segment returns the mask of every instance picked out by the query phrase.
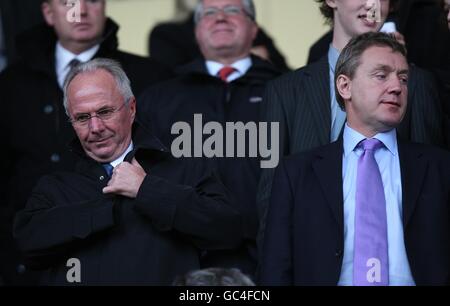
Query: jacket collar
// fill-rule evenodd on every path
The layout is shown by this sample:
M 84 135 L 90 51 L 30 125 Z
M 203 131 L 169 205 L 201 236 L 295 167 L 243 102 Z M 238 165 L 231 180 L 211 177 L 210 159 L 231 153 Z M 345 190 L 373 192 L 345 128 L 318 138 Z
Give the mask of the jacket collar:
M 316 152 L 316 157 L 312 165 L 315 173 L 320 183 L 320 185 L 329 205 L 333 215 L 342 232 L 344 227 L 343 222 L 344 217 L 343 212 L 343 192 L 342 167 L 343 145 L 343 138 L 342 136 L 335 142 L 327 145 Z
M 149 151 L 161 155 L 161 154 L 166 156 L 170 154 L 169 150 L 165 147 L 159 139 L 151 133 L 150 129 L 136 121 L 133 125 L 132 137 L 134 146 L 134 149 L 129 153 L 125 159 L 127 161 L 133 157 L 139 151 Z M 87 156 L 83 149 L 79 140 L 76 136 L 69 145 L 69 149 L 78 156 L 82 159 L 91 163 L 98 163 Z
M 256 56 L 251 55 L 252 65 L 244 76 L 231 83 L 239 82 L 252 83 L 259 83 L 263 84 L 267 82 L 267 79 L 281 74 L 281 72 L 269 62 L 263 60 Z M 206 65 L 206 60 L 202 57 L 196 59 L 193 61 L 174 70 L 178 76 L 192 78 L 204 78 L 217 79 L 209 74 Z M 221 82 L 218 78 L 217 82 Z
M 28 66 L 32 67 L 32 69 L 46 73 L 47 75 L 56 76 L 55 68 L 55 50 L 57 38 L 53 28 L 48 26 L 45 24 L 41 24 L 25 32 L 18 37 L 17 42 L 17 49 L 20 57 Z M 100 48 L 95 56 L 105 56 L 118 49 L 118 43 L 117 34 L 119 27 L 112 19 L 108 18 L 106 22 L 104 33 L 100 42 Z
M 312 165 L 331 210 L 336 221 L 340 228 L 343 229 L 343 192 L 342 169 L 343 139 L 342 135 L 337 141 L 326 146 L 316 151 L 316 158 Z M 421 193 L 428 166 L 428 160 L 419 146 L 407 143 L 397 135 L 402 184 L 403 205 L 403 219 L 404 229 L 405 231 L 414 213 L 418 198 Z

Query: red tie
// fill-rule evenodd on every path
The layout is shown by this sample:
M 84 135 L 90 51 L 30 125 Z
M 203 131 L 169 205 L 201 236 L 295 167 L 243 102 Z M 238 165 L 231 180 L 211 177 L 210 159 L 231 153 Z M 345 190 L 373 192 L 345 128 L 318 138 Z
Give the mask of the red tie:
M 237 70 L 233 67 L 225 66 L 221 69 L 220 68 L 219 74 L 218 72 L 220 78 L 223 82 L 227 82 L 228 77 L 234 72 Z

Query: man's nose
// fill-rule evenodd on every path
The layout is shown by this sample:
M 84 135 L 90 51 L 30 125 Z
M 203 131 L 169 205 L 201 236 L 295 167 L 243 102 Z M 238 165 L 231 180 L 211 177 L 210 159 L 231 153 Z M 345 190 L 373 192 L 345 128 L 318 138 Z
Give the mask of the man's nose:
M 89 125 L 90 131 L 94 133 L 98 133 L 104 130 L 105 128 L 104 122 L 100 119 L 97 117 L 91 117 L 90 122 L 89 120 Z
M 391 93 L 396 95 L 400 95 L 401 94 L 403 90 L 403 86 L 402 81 L 398 76 L 391 78 L 389 85 L 389 93 Z
M 88 5 L 86 0 L 75 0 L 79 2 L 80 9 L 80 13 L 82 17 L 83 16 L 87 15 L 88 10 L 87 9 L 87 5 Z

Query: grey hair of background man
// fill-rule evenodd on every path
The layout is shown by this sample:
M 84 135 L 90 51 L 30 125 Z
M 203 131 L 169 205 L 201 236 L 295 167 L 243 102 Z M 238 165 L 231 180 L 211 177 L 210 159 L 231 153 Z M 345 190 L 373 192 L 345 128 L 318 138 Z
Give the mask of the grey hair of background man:
M 182 276 L 178 276 L 175 280 L 173 284 L 175 286 L 255 286 L 254 282 L 250 278 L 244 274 L 238 269 L 210 268 L 206 269 L 193 271 Z
M 69 116 L 68 109 L 69 98 L 68 97 L 68 87 L 75 77 L 81 74 L 86 73 L 90 73 L 94 72 L 98 70 L 104 70 L 110 73 L 113 77 L 117 84 L 117 88 L 123 97 L 125 104 L 128 104 L 130 100 L 134 97 L 131 87 L 129 79 L 119 63 L 113 60 L 104 58 L 96 58 L 96 59 L 89 61 L 85 63 L 81 63 L 70 71 L 66 78 L 63 86 L 64 98 L 64 107 L 67 115 Z
M 392 36 L 388 34 L 380 32 L 369 32 L 353 38 L 342 51 L 337 62 L 335 72 L 335 77 L 334 81 L 335 85 L 335 91 L 338 104 L 345 111 L 345 103 L 342 97 L 341 97 L 337 88 L 337 80 L 340 75 L 344 75 L 351 79 L 353 79 L 357 69 L 361 64 L 361 58 L 364 52 L 371 47 L 388 47 L 394 52 L 400 53 L 402 55 L 406 58 L 407 54 L 406 48 Z
M 245 11 L 247 15 L 251 20 L 256 21 L 256 11 L 255 6 L 253 0 L 241 0 L 241 2 Z M 200 21 L 203 10 L 203 1 L 201 0 L 197 5 L 194 14 L 194 21 L 196 25 Z

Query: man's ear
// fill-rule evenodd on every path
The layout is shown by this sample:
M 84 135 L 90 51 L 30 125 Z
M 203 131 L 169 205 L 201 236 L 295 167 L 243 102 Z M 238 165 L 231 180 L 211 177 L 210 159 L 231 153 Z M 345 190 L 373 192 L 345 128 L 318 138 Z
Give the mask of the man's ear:
M 342 98 L 345 101 L 351 100 L 352 95 L 351 92 L 352 81 L 351 80 L 348 76 L 344 75 L 340 74 L 342 75 L 339 75 L 336 81 L 336 85 L 338 93 Z
M 337 7 L 336 0 L 327 0 L 325 1 L 328 6 L 333 9 L 335 9 Z
M 132 119 L 132 123 L 135 119 L 136 115 L 136 101 L 135 97 L 132 97 L 129 102 L 129 108 L 131 113 Z
M 46 22 L 49 26 L 54 26 L 54 14 L 52 6 L 51 8 L 51 3 L 47 2 L 49 1 L 44 1 L 41 6 L 41 10 L 44 18 Z

